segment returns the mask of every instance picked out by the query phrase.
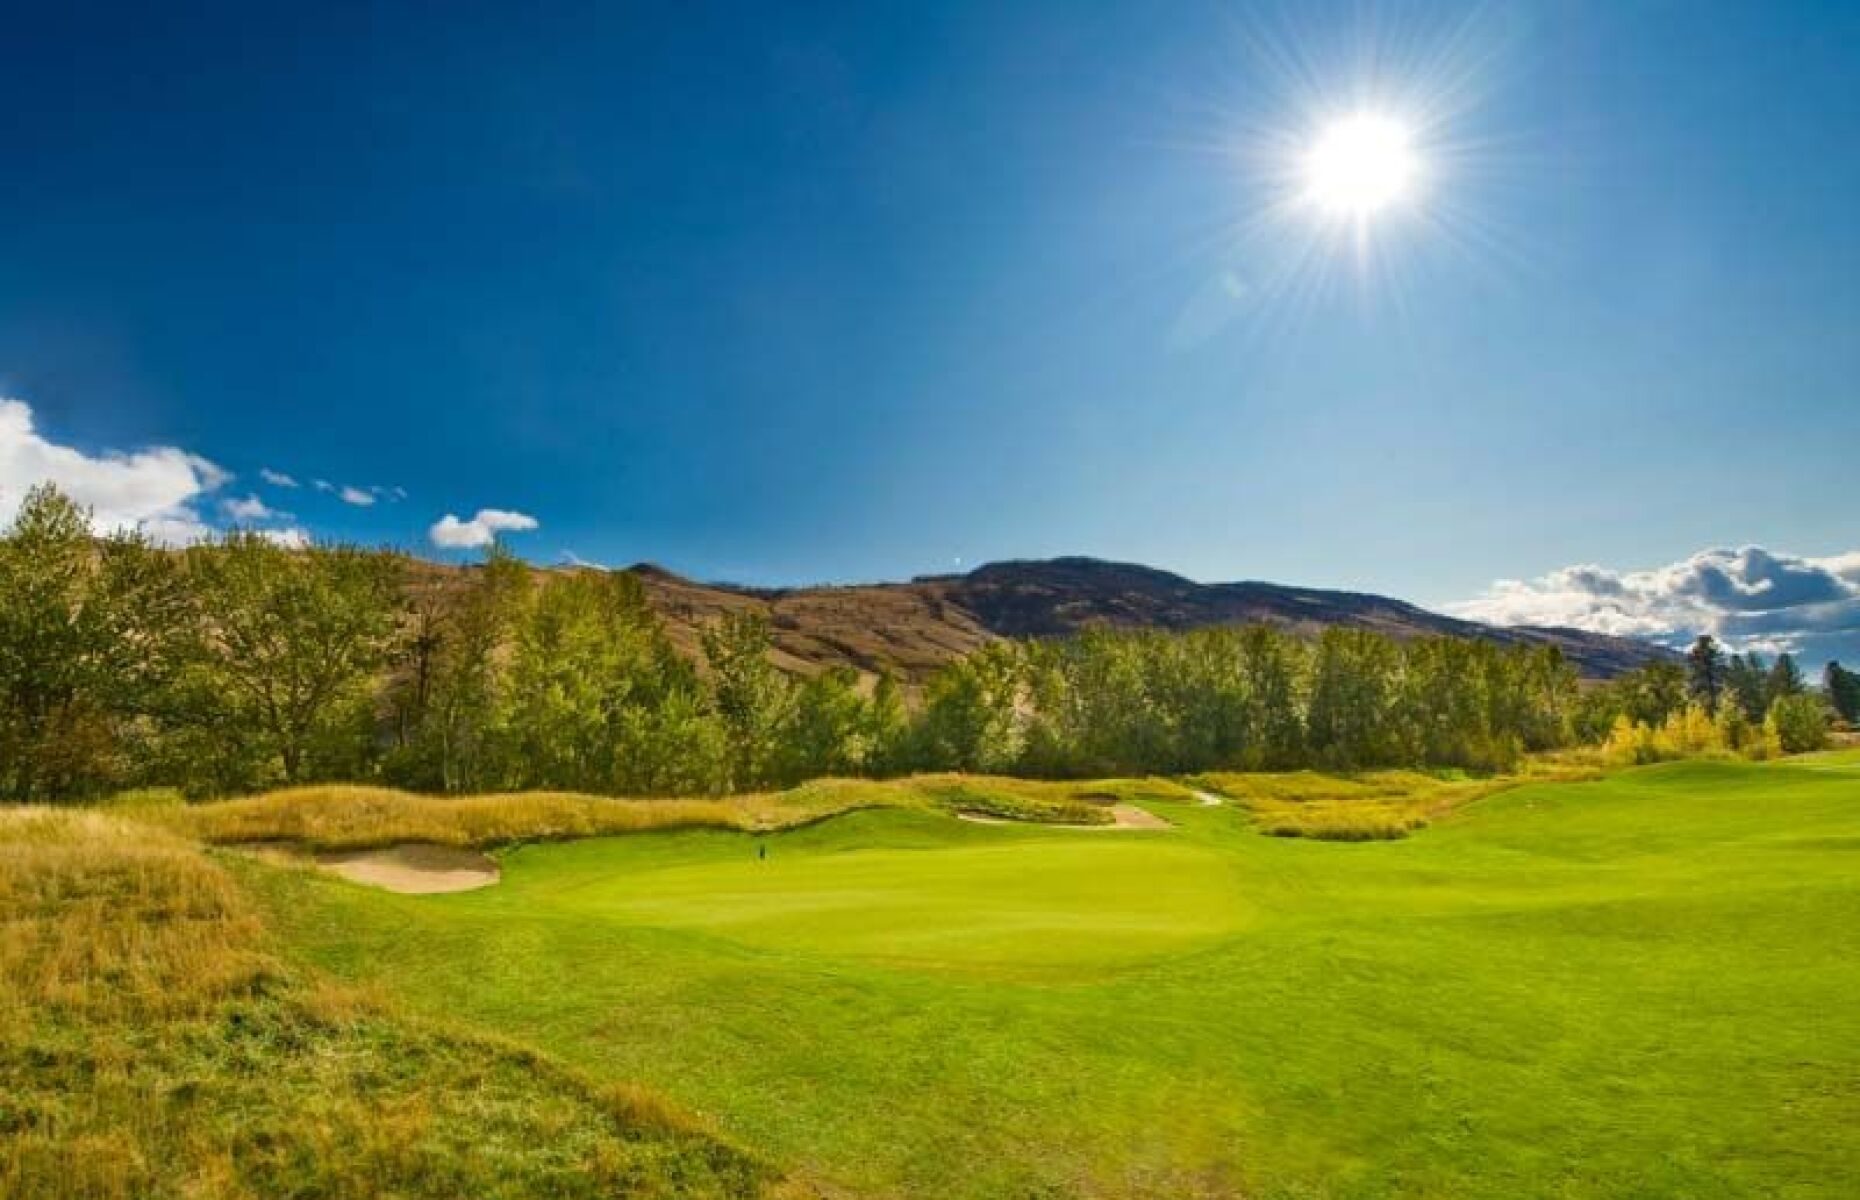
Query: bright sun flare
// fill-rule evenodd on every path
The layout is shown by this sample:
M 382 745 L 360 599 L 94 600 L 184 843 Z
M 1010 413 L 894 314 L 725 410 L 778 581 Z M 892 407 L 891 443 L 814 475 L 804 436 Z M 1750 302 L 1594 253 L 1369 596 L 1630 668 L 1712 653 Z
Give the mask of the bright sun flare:
M 1320 210 L 1339 216 L 1362 219 L 1407 199 L 1414 191 L 1421 168 L 1409 129 L 1396 119 L 1378 114 L 1359 114 L 1337 120 L 1322 129 L 1307 151 L 1303 165 L 1306 195 Z

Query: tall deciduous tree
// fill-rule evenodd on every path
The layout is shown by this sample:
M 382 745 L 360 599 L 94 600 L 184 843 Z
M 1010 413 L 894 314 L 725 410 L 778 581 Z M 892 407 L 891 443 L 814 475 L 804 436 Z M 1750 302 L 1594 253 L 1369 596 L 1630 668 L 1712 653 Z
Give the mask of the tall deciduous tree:
M 396 718 L 397 747 L 389 765 L 400 783 L 452 792 L 482 790 L 494 779 L 502 700 L 509 687 L 509 659 L 518 623 L 533 586 L 529 568 L 500 544 L 493 544 L 483 564 L 468 570 L 456 581 L 437 579 L 414 592 L 407 632 L 389 686 L 389 700 Z
M 629 574 L 587 571 L 556 578 L 536 588 L 518 629 L 502 721 L 508 740 L 504 786 L 566 788 L 602 792 L 645 791 L 654 781 L 682 776 L 666 772 L 664 759 L 701 742 L 690 729 L 696 680 L 689 664 L 678 658 L 648 606 L 640 582 Z M 675 790 L 703 790 L 682 784 Z
M 274 756 L 285 782 L 301 782 L 311 775 L 320 755 L 323 770 L 349 774 L 352 763 L 366 756 L 373 734 L 373 694 L 397 632 L 399 588 L 404 563 L 395 556 L 348 547 L 284 548 L 256 533 L 238 532 L 218 543 L 190 549 L 187 566 L 202 613 L 201 677 L 192 691 L 195 719 L 210 723 L 230 738 L 255 733 L 262 751 Z
M 0 796 L 23 801 L 72 798 L 114 783 L 128 767 L 122 760 L 127 723 L 158 717 L 166 699 L 165 690 L 185 657 L 191 628 L 188 596 L 174 562 L 133 533 L 97 539 L 90 533 L 89 514 L 48 484 L 30 489 L 14 521 L 0 541 Z
M 727 740 L 730 786 L 740 789 L 762 786 L 775 778 L 781 749 L 780 739 L 787 731 L 794 711 L 794 683 L 769 661 L 774 642 L 767 618 L 758 611 L 744 610 L 729 613 L 704 631 L 700 642 L 710 671 L 714 704 Z

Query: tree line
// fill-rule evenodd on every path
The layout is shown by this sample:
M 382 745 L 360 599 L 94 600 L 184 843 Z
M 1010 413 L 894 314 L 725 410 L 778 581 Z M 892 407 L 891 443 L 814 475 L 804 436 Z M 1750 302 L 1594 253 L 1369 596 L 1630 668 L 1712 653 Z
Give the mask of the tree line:
M 1597 714 L 1610 720 L 1603 740 L 1612 758 L 1625 763 L 1642 763 L 1695 754 L 1725 751 L 1761 759 L 1824 748 L 1833 720 L 1850 725 L 1860 721 L 1860 676 L 1831 661 L 1826 665 L 1822 693 L 1816 694 L 1792 656 L 1785 652 L 1767 664 L 1758 652 L 1729 653 L 1710 635 L 1699 636 L 1681 663 L 1656 663 L 1613 682 L 1597 695 Z
M 1621 726 L 1663 731 L 1678 713 L 1736 707 L 1762 728 L 1818 703 L 1786 658 L 1767 668 L 1746 657 L 1651 667 L 1601 688 L 1585 688 L 1555 650 L 1445 638 L 1403 641 L 1337 627 L 1310 639 L 1262 626 L 1173 633 L 1092 631 L 1066 641 L 998 641 L 937 671 L 912 704 L 889 676 L 868 684 L 847 667 L 797 679 L 774 666 L 769 622 L 754 608 L 729 614 L 703 631 L 697 662 L 675 650 L 633 575 L 606 572 L 540 573 L 498 548 L 468 571 L 444 573 L 396 553 L 347 547 L 288 548 L 250 531 L 171 553 L 132 533 L 94 538 L 85 512 L 51 487 L 34 488 L 0 541 L 0 799 L 19 801 L 77 799 L 129 787 L 170 786 L 204 797 L 324 780 L 371 781 L 436 793 L 555 789 L 617 794 L 715 794 L 785 785 L 820 776 L 962 770 L 1063 777 L 1207 770 L 1418 766 L 1502 770 L 1527 752 L 1619 737 Z M 1860 679 L 1830 666 L 1828 694 L 1837 706 L 1858 699 Z

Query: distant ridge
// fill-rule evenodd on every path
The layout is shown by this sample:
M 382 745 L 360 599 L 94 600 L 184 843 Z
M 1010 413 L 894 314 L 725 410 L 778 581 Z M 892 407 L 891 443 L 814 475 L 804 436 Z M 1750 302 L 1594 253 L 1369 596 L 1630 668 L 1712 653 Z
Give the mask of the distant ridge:
M 650 563 L 631 567 L 680 649 L 696 654 L 700 628 L 725 611 L 752 608 L 766 612 L 774 627 L 779 664 L 806 675 L 841 664 L 869 673 L 885 669 L 915 684 L 935 668 L 998 637 L 1061 637 L 1089 627 L 1184 630 L 1211 626 L 1262 623 L 1311 634 L 1336 625 L 1372 630 L 1397 638 L 1440 635 L 1477 638 L 1508 645 L 1555 645 L 1587 678 L 1609 678 L 1650 662 L 1677 658 L 1672 651 L 1649 643 L 1573 629 L 1493 626 L 1439 614 L 1385 596 L 1251 581 L 1205 584 L 1156 568 L 1084 557 L 992 562 L 964 574 L 923 576 L 905 582 L 775 589 L 699 583 Z

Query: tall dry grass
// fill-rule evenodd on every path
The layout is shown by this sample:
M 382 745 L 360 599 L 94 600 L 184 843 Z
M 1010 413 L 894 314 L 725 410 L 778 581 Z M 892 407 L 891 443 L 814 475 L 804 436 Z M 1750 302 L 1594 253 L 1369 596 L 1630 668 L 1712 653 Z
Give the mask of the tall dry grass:
M 258 948 L 262 925 L 234 881 L 181 838 L 92 811 L 0 809 L 0 976 L 10 985 L 0 992 L 0 1027 L 15 1032 L 36 1013 L 109 1021 L 148 1020 L 203 1011 L 229 995 L 255 988 L 274 966 Z
M 430 796 L 377 787 L 326 785 L 288 789 L 247 798 L 194 805 L 161 804 L 122 808 L 125 814 L 178 834 L 218 844 L 289 841 L 315 850 L 366 849 L 410 841 L 482 849 L 524 841 L 555 840 L 693 828 L 766 832 L 792 828 L 843 813 L 872 807 L 941 808 L 1036 822 L 1092 824 L 1109 822 L 1111 802 L 1137 800 L 1193 801 L 1187 789 L 1163 779 L 1053 782 L 940 773 L 894 780 L 821 779 L 784 791 L 709 799 L 632 799 L 570 793 L 536 792 L 467 796 Z
M 535 792 L 455 797 L 428 796 L 384 788 L 331 785 L 287 789 L 252 797 L 190 806 L 166 806 L 137 811 L 136 818 L 212 843 L 240 843 L 287 840 L 318 849 L 361 849 L 412 841 L 481 848 L 532 840 L 555 840 L 688 828 L 766 831 L 789 828 L 857 808 L 910 803 L 908 792 L 883 784 L 826 780 L 781 793 L 736 796 L 723 799 L 628 799 L 568 793 Z
M 12 1200 L 216 1200 L 268 1196 L 367 1197 L 552 1196 L 756 1197 L 779 1185 L 772 1171 L 701 1129 L 649 1092 L 594 1084 L 525 1049 L 406 1019 L 377 998 L 329 985 L 271 953 L 260 916 L 231 875 L 182 838 L 115 815 L 79 811 L 0 809 L 0 1195 Z

